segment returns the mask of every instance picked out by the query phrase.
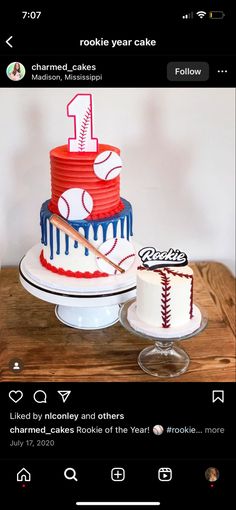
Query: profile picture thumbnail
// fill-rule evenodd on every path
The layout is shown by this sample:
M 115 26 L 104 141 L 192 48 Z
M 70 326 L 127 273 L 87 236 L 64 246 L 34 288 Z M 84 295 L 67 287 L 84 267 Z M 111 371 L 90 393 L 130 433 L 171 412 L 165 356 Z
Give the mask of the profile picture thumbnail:
M 24 78 L 26 70 L 23 64 L 19 62 L 12 62 L 7 66 L 6 73 L 9 79 L 13 81 L 19 81 L 23 78 Z
M 205 478 L 210 482 L 216 482 L 218 479 L 220 475 L 219 470 L 217 468 L 213 467 L 210 467 L 206 469 L 205 474 Z

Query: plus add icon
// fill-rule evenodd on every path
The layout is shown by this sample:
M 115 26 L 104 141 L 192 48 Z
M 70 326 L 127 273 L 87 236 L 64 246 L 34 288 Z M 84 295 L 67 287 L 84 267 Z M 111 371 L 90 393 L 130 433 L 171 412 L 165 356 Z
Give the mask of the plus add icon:
M 116 482 L 120 482 L 124 481 L 125 477 L 125 469 L 121 467 L 115 467 L 111 469 L 111 480 Z

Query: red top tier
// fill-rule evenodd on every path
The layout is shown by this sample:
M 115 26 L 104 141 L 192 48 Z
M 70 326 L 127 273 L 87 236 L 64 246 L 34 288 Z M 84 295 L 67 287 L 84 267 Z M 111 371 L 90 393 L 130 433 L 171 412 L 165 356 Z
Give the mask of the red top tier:
M 56 147 L 50 151 L 51 169 L 51 185 L 52 197 L 49 206 L 50 211 L 54 213 L 59 214 L 57 205 L 59 198 L 64 191 L 71 188 L 82 188 L 89 192 L 93 199 L 93 209 L 91 215 L 86 219 L 96 219 L 105 218 L 118 213 L 124 208 L 123 204 L 120 198 L 120 176 L 108 181 L 99 179 L 94 172 L 93 165 L 94 161 L 99 154 L 104 151 L 115 151 L 119 156 L 120 152 L 118 148 L 108 145 L 99 144 L 97 153 L 89 152 L 83 153 L 69 152 L 67 145 Z

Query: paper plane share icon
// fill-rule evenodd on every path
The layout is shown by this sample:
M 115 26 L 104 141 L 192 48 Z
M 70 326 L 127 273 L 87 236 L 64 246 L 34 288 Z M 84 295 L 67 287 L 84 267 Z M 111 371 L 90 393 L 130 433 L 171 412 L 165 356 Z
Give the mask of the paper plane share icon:
M 63 403 L 65 403 L 69 396 L 71 392 L 71 390 L 58 390 L 57 392 L 59 393 L 62 398 Z

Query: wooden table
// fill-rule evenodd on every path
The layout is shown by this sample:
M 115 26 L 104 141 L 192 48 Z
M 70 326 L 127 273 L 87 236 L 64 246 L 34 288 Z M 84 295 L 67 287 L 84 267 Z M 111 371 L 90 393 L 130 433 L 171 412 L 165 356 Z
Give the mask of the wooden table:
M 64 382 L 79 381 L 103 381 L 202 382 L 224 382 L 233 381 L 235 372 L 234 356 L 235 352 L 234 322 L 235 303 L 234 278 L 225 266 L 216 262 L 202 263 L 192 264 L 195 277 L 194 302 L 206 311 L 209 321 L 207 328 L 199 336 L 185 341 L 183 346 L 191 358 L 191 362 L 186 373 L 174 379 L 158 379 L 145 374 L 136 363 L 139 352 L 149 343 L 140 337 L 132 335 L 118 323 L 107 329 L 92 331 L 71 329 L 58 321 L 55 316 L 54 305 L 41 301 L 25 291 L 19 282 L 17 268 L 3 268 L 0 275 L 0 376 L 2 381 L 60 381 Z M 19 373 L 14 373 L 8 368 L 9 361 L 14 358 L 20 358 L 24 363 L 24 369 Z

